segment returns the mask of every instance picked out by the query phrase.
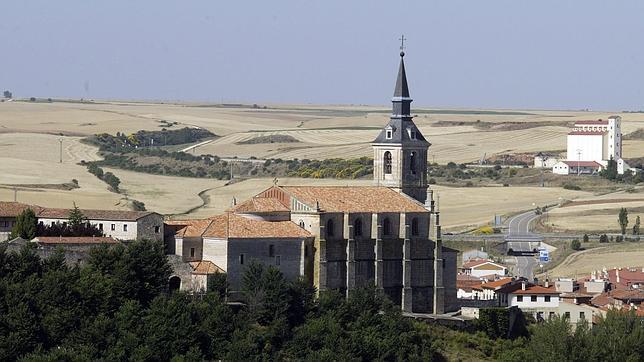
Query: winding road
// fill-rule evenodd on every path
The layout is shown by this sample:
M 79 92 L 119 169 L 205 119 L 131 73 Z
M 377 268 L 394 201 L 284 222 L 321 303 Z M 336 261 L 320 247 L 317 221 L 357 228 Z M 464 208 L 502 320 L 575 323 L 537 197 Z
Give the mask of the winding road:
M 513 217 L 509 222 L 508 227 L 508 233 L 505 239 L 507 243 L 508 250 L 512 249 L 513 253 L 519 253 L 515 257 L 517 261 L 516 275 L 531 280 L 534 278 L 534 269 L 538 264 L 537 260 L 532 253 L 534 251 L 536 243 L 540 243 L 543 239 L 540 235 L 535 234 L 530 231 L 530 226 L 532 222 L 540 216 L 533 211 L 529 211 Z

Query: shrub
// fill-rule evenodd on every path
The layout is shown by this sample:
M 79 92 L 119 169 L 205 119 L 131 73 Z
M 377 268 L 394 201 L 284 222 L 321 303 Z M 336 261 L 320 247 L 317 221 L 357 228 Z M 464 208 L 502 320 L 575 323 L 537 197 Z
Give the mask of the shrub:
M 577 191 L 581 190 L 581 187 L 578 186 L 573 184 L 565 184 L 564 183 L 563 188 L 569 190 L 573 190 Z
M 494 234 L 494 229 L 490 226 L 482 226 L 474 231 L 474 234 L 480 235 L 484 234 L 485 235 L 489 235 Z
M 432 184 L 432 185 L 437 183 L 437 182 L 435 178 L 431 178 L 428 180 L 428 184 Z
M 583 242 L 585 243 L 589 242 L 589 238 L 588 234 L 584 234 L 583 238 Z
M 581 248 L 581 244 L 579 240 L 577 239 L 575 239 L 571 241 L 571 248 L 574 250 L 580 250 Z
M 600 234 L 599 242 L 602 243 L 608 243 L 609 239 L 608 241 L 608 236 L 606 234 L 602 234 L 601 236 Z

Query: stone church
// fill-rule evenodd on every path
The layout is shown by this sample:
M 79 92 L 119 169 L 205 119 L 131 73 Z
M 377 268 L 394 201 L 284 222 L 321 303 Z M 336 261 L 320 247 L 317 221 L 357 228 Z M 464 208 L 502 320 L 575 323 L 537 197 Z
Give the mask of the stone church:
M 252 259 L 278 267 L 289 278 L 302 276 L 319 290 L 335 289 L 347 293 L 352 289 L 374 285 L 407 312 L 441 314 L 456 307 L 456 265 L 457 251 L 441 246 L 440 214 L 427 181 L 427 155 L 430 144 L 413 122 L 410 110 L 411 103 L 402 51 L 393 99 L 392 115 L 389 122 L 372 143 L 374 154 L 374 186 L 274 186 L 261 192 L 249 200 L 233 206 L 227 213 L 204 220 L 175 221 L 176 233 L 169 244 L 173 254 L 180 256 L 186 261 L 209 261 L 228 273 L 232 290 L 239 289 L 245 263 Z

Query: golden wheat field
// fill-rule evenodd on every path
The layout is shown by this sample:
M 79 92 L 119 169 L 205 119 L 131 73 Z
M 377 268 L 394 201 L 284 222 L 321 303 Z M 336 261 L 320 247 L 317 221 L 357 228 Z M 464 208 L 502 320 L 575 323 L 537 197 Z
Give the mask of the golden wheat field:
M 580 252 L 571 255 L 560 264 L 548 272 L 548 277 L 578 277 L 587 276 L 594 270 L 600 270 L 604 268 L 627 267 L 644 267 L 644 246 L 640 243 L 626 243 L 618 246 L 614 245 L 607 247 L 601 247 Z
M 221 212 L 230 206 L 232 198 L 243 200 L 272 185 L 272 179 L 251 179 L 226 186 L 219 180 L 161 176 L 111 169 L 121 180 L 124 194 L 111 193 L 104 183 L 89 173 L 79 162 L 98 159 L 97 150 L 80 142 L 81 137 L 98 133 L 135 132 L 142 129 L 157 130 L 164 128 L 198 127 L 207 129 L 220 137 L 192 151 L 197 154 L 209 153 L 221 156 L 324 159 L 338 157 L 347 158 L 371 155 L 370 143 L 386 123 L 389 111 L 387 107 L 357 106 L 309 106 L 267 105 L 267 109 L 239 106 L 121 102 L 49 102 L 0 102 L 0 200 L 13 200 L 15 187 L 19 201 L 50 206 L 70 206 L 74 202 L 85 208 L 128 208 L 130 198 L 144 202 L 149 209 L 181 217 L 199 217 Z M 611 113 L 561 111 L 451 110 L 419 109 L 415 121 L 431 144 L 429 159 L 440 163 L 472 161 L 498 154 L 566 149 L 566 122 L 582 119 L 606 118 Z M 559 198 L 595 198 L 591 193 L 564 190 L 560 188 L 503 187 L 467 188 L 434 187 L 441 194 L 442 221 L 447 230 L 462 230 L 474 225 L 490 222 L 495 214 L 507 214 L 531 208 L 533 204 L 555 203 Z M 331 185 L 370 184 L 371 180 L 324 180 L 283 178 L 279 184 Z M 644 127 L 644 113 L 622 114 L 624 134 Z M 298 142 L 243 144 L 251 139 L 268 135 L 292 136 Z M 625 157 L 644 157 L 644 141 L 624 141 Z M 561 219 L 573 225 L 584 225 L 573 208 L 561 213 Z M 59 185 L 71 183 L 75 178 L 79 188 L 65 189 Z M 476 120 L 493 125 L 486 128 L 476 127 Z M 62 163 L 58 163 L 60 140 L 62 140 Z M 527 128 L 517 127 L 515 123 L 528 124 Z M 588 218 L 588 223 L 595 224 L 595 218 Z M 553 221 L 560 217 L 553 214 Z

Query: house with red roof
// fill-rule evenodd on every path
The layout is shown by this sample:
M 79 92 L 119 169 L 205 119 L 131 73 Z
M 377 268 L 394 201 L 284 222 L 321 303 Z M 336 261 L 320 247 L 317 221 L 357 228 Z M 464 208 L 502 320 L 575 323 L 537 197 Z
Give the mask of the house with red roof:
M 476 277 L 490 279 L 494 279 L 495 276 L 502 277 L 506 276 L 508 273 L 508 269 L 504 266 L 500 264 L 496 263 L 491 260 L 487 259 L 471 259 L 463 263 L 461 270 L 462 273 L 470 275 Z

